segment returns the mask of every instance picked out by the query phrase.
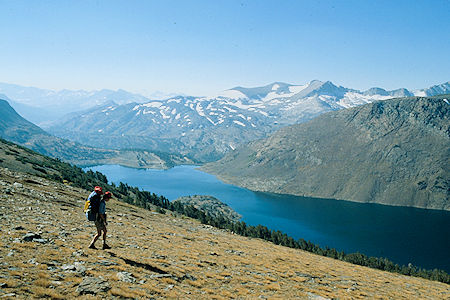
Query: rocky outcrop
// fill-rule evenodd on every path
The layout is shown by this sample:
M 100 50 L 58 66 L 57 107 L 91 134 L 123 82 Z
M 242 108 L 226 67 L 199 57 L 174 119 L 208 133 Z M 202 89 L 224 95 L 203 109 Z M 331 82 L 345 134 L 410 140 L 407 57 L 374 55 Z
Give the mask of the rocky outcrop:
M 253 142 L 230 153 L 221 160 L 204 166 L 203 170 L 217 175 L 224 180 L 253 190 L 307 196 L 415 207 L 450 210 L 449 192 L 450 188 L 449 160 L 450 154 L 450 113 L 449 96 L 443 96 L 419 98 L 406 98 L 381 101 L 350 109 L 325 114 L 307 123 L 292 126 L 282 129 L 266 139 Z
M 89 294 L 96 295 L 100 293 L 108 291 L 110 287 L 108 283 L 104 278 L 100 277 L 85 277 L 81 283 L 78 286 L 76 290 L 80 295 Z
M 209 215 L 216 218 L 221 217 L 227 220 L 235 222 L 239 221 L 243 217 L 236 212 L 230 207 L 213 196 L 195 195 L 193 196 L 186 196 L 178 198 L 173 202 L 179 202 L 183 204 L 187 204 L 191 205 Z

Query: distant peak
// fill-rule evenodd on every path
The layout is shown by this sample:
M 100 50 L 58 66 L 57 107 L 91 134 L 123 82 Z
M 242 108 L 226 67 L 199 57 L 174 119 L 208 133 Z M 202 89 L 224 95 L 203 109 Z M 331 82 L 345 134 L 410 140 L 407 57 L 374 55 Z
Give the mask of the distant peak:
M 312 84 L 318 85 L 316 84 L 324 84 L 324 82 L 316 79 L 317 80 L 313 80 L 310 82 L 310 86 Z
M 9 100 L 7 101 L 12 100 L 10 99 L 4 94 L 0 94 L 0 99 L 3 100 Z

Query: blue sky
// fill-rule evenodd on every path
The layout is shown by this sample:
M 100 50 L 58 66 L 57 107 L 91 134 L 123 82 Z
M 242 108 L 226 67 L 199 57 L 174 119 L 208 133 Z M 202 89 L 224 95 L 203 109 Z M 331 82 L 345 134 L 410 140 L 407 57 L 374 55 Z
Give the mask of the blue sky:
M 376 86 L 388 89 L 400 88 L 419 89 L 450 80 L 450 0 L 410 1 L 282 1 L 235 1 L 231 0 L 177 1 L 63 1 L 40 1 L 0 0 L 0 82 L 5 82 L 51 89 L 95 89 L 108 88 L 150 93 L 154 91 L 177 92 L 193 95 L 205 95 L 240 85 L 248 87 L 264 85 L 276 81 L 303 84 L 315 79 L 328 80 L 343 86 L 363 90 Z

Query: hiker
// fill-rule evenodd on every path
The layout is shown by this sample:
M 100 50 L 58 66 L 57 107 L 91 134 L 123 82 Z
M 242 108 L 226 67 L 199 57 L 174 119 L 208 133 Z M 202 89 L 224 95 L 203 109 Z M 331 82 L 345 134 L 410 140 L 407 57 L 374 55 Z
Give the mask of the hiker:
M 92 212 L 96 214 L 95 221 L 97 232 L 90 244 L 88 248 L 96 249 L 95 242 L 99 239 L 103 231 L 103 249 L 110 249 L 111 247 L 106 244 L 106 237 L 107 231 L 106 227 L 107 223 L 106 218 L 106 203 L 112 196 L 111 192 L 106 192 L 102 199 L 101 197 L 102 191 L 101 187 L 95 187 L 94 192 L 91 193 L 88 199 L 92 200 L 91 201 L 91 206 Z

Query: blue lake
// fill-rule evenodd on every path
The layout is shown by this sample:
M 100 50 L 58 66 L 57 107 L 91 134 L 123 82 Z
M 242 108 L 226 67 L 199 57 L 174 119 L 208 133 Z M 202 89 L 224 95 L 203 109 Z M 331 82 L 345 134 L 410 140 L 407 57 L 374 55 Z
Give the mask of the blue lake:
M 166 197 L 171 200 L 188 195 L 212 195 L 228 205 L 243 216 L 242 220 L 251 225 L 264 225 L 271 229 L 282 231 L 296 239 L 301 238 L 323 246 L 328 246 L 347 253 L 358 252 L 371 256 L 390 258 L 393 262 L 405 265 L 409 263 L 428 269 L 438 268 L 450 272 L 450 212 L 360 203 L 254 192 L 219 181 L 216 177 L 198 170 L 193 166 L 178 166 L 169 170 L 139 169 L 128 168 L 116 165 L 104 165 L 89 168 L 104 173 L 110 182 L 118 183 L 123 182 Z

